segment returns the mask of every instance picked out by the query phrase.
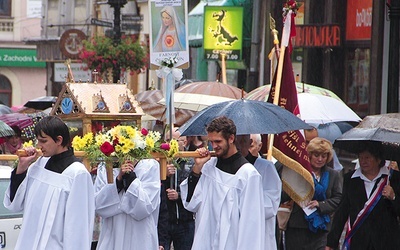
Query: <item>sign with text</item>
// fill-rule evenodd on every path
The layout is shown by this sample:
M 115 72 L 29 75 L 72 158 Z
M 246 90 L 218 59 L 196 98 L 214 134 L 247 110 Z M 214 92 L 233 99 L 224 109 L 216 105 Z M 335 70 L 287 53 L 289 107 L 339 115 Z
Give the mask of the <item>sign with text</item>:
M 0 49 L 0 66 L 13 67 L 30 67 L 45 68 L 46 64 L 45 62 L 38 62 L 37 59 L 36 54 L 36 50 L 32 49 Z
M 243 26 L 243 7 L 229 6 L 205 6 L 204 11 L 204 30 L 203 35 L 204 39 L 203 43 L 205 54 L 205 59 L 210 60 L 220 60 L 220 54 L 223 53 L 226 55 L 226 60 L 235 61 L 241 60 L 242 54 L 242 44 L 243 38 L 242 34 Z
M 91 71 L 89 70 L 85 70 L 83 69 L 87 68 L 86 64 L 80 63 L 71 63 L 70 65 L 72 73 L 73 73 L 74 79 L 77 83 L 80 79 L 82 82 L 91 81 Z M 57 82 L 64 82 L 66 81 L 66 77 L 68 73 L 68 69 L 66 65 L 63 63 L 54 63 L 54 81 Z
M 341 31 L 339 25 L 296 25 L 296 36 L 294 39 L 293 47 L 300 47 L 304 48 L 309 47 L 337 47 L 341 45 Z
M 360 40 L 371 40 L 372 12 L 372 8 L 373 0 L 352 0 L 347 2 L 347 8 L 346 31 L 346 40 L 351 40 L 355 41 Z

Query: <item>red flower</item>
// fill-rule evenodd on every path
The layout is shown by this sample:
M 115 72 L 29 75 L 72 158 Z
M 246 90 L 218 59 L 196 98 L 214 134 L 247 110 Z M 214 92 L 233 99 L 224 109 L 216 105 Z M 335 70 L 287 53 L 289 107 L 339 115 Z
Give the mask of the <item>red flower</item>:
M 118 143 L 119 145 L 119 140 L 120 139 L 116 138 L 113 140 L 113 146 L 117 145 Z
M 141 134 L 145 136 L 147 136 L 148 132 L 148 130 L 144 128 L 141 129 Z
M 114 150 L 114 147 L 108 142 L 104 142 L 100 147 L 101 152 L 105 154 L 106 156 L 110 156 L 112 152 L 113 154 Z
M 169 143 L 162 143 L 160 146 L 161 149 L 165 150 L 169 150 L 170 148 L 170 147 Z

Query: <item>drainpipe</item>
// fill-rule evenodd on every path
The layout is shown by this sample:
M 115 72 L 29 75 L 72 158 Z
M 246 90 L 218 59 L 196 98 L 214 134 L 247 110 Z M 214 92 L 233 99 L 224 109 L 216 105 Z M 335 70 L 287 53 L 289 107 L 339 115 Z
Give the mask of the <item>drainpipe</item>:
M 387 106 L 387 113 L 397 113 L 399 109 L 399 33 L 400 7 L 400 0 L 391 0 L 393 1 L 388 1 L 389 11 L 390 26 L 389 41 L 389 55 L 388 78 L 388 83 Z
M 254 0 L 253 5 L 253 10 L 252 29 L 251 46 L 250 59 L 250 63 L 248 79 L 247 85 L 248 89 L 248 91 L 255 89 L 259 84 L 258 75 L 259 67 L 258 69 L 259 61 L 259 56 L 260 34 L 260 12 L 261 8 L 260 4 L 260 0 Z

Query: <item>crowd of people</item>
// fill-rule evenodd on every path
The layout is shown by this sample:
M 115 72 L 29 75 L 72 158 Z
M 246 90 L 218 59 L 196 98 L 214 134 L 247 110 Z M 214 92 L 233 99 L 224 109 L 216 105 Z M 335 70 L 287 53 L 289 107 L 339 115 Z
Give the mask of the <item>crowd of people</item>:
M 43 155 L 39 157 L 36 148 L 26 147 L 26 156 L 19 156 L 17 167 L 12 172 L 10 185 L 7 189 L 3 204 L 10 210 L 23 213 L 23 225 L 15 249 L 147 249 L 151 250 L 222 249 L 285 249 L 289 250 L 306 249 L 340 249 L 339 242 L 343 241 L 343 248 L 361 250 L 400 249 L 399 227 L 400 203 L 400 173 L 387 166 L 381 144 L 376 142 L 364 143 L 358 153 L 359 168 L 344 175 L 329 164 L 335 156 L 331 141 L 317 136 L 307 141 L 307 151 L 310 161 L 315 192 L 310 202 L 304 208 L 294 203 L 283 237 L 277 227 L 277 213 L 280 205 L 291 200 L 282 188 L 279 164 L 263 158 L 260 152 L 262 145 L 261 134 L 237 135 L 235 122 L 226 117 L 217 117 L 206 126 L 207 137 L 182 137 L 176 128 L 165 133 L 165 140 L 177 139 L 180 151 L 194 149 L 200 156 L 192 159 L 177 159 L 167 166 L 167 179 L 160 182 L 159 163 L 154 159 L 127 161 L 115 165 L 113 171 L 113 183 L 108 182 L 104 163 L 98 164 L 95 182 L 85 167 L 74 155 L 68 128 L 59 117 L 49 116 L 42 119 L 34 129 L 38 145 Z M 101 230 L 97 244 L 92 243 L 95 214 L 101 217 Z M 7 144 L 14 145 L 11 149 L 20 148 L 10 137 Z M 347 229 L 344 240 L 342 235 L 345 228 Z M 210 148 L 214 151 L 211 157 Z

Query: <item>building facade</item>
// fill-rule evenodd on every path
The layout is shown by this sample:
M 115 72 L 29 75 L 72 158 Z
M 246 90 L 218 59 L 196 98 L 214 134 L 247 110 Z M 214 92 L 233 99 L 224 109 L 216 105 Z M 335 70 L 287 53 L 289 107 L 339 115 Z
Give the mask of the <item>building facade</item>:
M 39 62 L 36 56 L 36 46 L 28 45 L 25 42 L 28 38 L 40 36 L 40 24 L 41 16 L 40 12 L 41 6 L 41 0 L 23 0 L 19 1 L 11 0 L 5 0 L 0 2 L 0 101 L 7 106 L 17 106 L 22 105 L 29 100 L 37 97 L 46 95 L 46 72 L 45 63 Z

